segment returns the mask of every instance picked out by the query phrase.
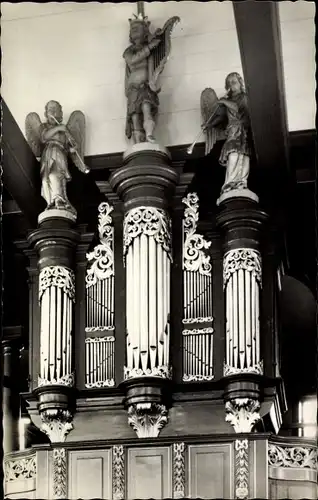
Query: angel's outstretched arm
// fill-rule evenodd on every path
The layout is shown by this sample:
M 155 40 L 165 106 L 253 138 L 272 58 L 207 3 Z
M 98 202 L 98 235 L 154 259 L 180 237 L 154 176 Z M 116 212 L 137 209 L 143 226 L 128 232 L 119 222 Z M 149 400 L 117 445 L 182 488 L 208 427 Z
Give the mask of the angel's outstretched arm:
M 226 107 L 234 112 L 238 112 L 238 105 L 234 102 L 228 99 L 224 98 L 223 98 L 218 101 L 220 104 L 224 104 Z

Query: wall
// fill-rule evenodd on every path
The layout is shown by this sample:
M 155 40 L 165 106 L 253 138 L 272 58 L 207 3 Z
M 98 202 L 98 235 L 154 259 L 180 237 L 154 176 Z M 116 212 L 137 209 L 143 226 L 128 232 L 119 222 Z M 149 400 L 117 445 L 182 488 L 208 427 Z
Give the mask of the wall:
M 44 105 L 50 98 L 62 102 L 66 120 L 73 109 L 81 109 L 87 116 L 87 134 L 86 155 L 92 155 L 123 151 L 128 146 L 124 135 L 126 107 L 124 92 L 124 63 L 122 54 L 128 43 L 128 20 L 137 7 L 130 3 L 101 3 L 95 2 L 75 3 L 71 2 L 42 4 L 28 3 L 11 4 L 2 2 L 2 94 L 22 131 L 26 114 L 34 110 L 43 118 Z M 167 146 L 191 143 L 198 131 L 201 122 L 199 104 L 201 91 L 207 86 L 213 86 L 219 96 L 224 94 L 224 77 L 231 71 L 242 71 L 233 11 L 232 2 L 203 2 L 184 1 L 146 3 L 146 12 L 155 29 L 162 26 L 171 15 L 180 15 L 181 21 L 172 34 L 172 52 L 161 79 L 162 86 L 160 112 L 157 131 L 158 141 Z M 283 52 L 286 59 L 285 68 L 289 126 L 290 130 L 314 127 L 314 78 L 313 59 L 314 41 L 313 4 L 302 2 L 281 2 Z M 299 70 L 306 74 L 306 78 L 299 78 Z M 294 68 L 293 63 L 296 52 L 298 64 Z

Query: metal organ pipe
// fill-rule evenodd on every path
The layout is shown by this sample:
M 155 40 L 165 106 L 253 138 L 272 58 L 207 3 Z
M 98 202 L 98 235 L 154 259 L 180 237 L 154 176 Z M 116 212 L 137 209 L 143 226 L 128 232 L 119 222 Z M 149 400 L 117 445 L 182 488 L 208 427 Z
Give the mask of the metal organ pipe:
M 223 267 L 226 304 L 226 347 L 225 374 L 235 373 L 238 371 L 245 371 L 261 373 L 260 356 L 259 301 L 259 291 L 261 284 L 261 258 L 259 252 L 255 250 L 246 248 L 242 248 L 229 251 L 224 257 Z

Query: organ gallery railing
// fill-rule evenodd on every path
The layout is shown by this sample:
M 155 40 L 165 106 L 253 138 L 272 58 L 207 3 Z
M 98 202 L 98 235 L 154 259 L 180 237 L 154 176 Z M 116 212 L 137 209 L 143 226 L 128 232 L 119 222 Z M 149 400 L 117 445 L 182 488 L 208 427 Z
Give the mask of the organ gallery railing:
M 183 268 L 183 323 L 185 327 L 182 333 L 183 339 L 183 381 L 207 381 L 213 379 L 213 359 L 212 296 L 212 266 L 210 262 L 210 256 L 206 254 L 212 242 L 207 242 L 202 235 L 196 233 L 199 211 L 198 197 L 196 193 L 191 193 L 182 201 L 186 206 L 183 221 L 183 254 L 182 258 Z
M 110 215 L 113 209 L 106 201 L 99 205 L 98 227 L 100 243 L 96 245 L 92 252 L 87 254 L 88 266 L 86 273 L 86 338 L 85 342 L 86 350 L 86 381 L 85 386 L 88 388 L 114 386 L 114 344 L 115 340 L 114 333 L 115 329 L 114 322 L 114 231 L 112 224 L 112 219 Z

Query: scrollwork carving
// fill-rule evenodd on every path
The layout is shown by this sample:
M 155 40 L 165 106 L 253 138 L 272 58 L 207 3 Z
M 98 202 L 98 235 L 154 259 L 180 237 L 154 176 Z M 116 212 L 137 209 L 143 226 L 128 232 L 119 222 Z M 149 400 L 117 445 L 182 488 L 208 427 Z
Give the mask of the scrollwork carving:
M 65 386 L 72 387 L 75 385 L 75 375 L 76 374 L 72 373 L 63 376 L 57 379 L 50 379 L 50 380 L 42 378 L 39 375 L 38 380 L 38 387 L 50 385 L 61 385 Z
M 173 446 L 173 498 L 180 499 L 185 497 L 185 443 L 181 442 L 182 443 L 174 443 Z
M 168 421 L 168 412 L 166 406 L 155 403 L 138 403 L 130 406 L 128 409 L 128 422 L 135 431 L 139 439 L 140 438 L 145 438 L 158 437 L 161 430 Z
M 223 283 L 224 289 L 231 275 L 241 269 L 249 271 L 255 278 L 261 287 L 262 283 L 262 275 L 261 256 L 259 252 L 255 250 L 247 248 L 241 248 L 239 249 L 231 250 L 225 254 L 223 262 Z
M 195 382 L 206 381 L 210 381 L 214 379 L 214 375 L 190 375 L 184 374 L 182 380 L 185 382 Z
M 114 253 L 113 242 L 114 230 L 111 225 L 112 221 L 112 217 L 110 215 L 114 208 L 106 202 L 102 202 L 98 208 L 99 214 L 98 218 L 99 222 L 98 228 L 99 232 L 100 244 L 96 245 L 92 252 L 87 253 L 86 257 L 88 261 L 92 263 L 86 274 L 86 289 L 96 284 L 98 280 L 103 280 L 114 275 Z
M 192 318 L 182 319 L 182 323 L 185 324 L 202 323 L 214 322 L 213 321 L 213 317 L 211 316 L 207 316 L 209 317 L 204 317 Z
M 53 499 L 68 499 L 67 488 L 67 459 L 66 450 L 63 448 L 54 448 L 53 451 Z
M 18 480 L 33 479 L 36 475 L 37 470 L 36 463 L 36 455 L 26 457 L 20 457 L 16 459 L 10 460 L 5 460 L 5 482 L 10 482 Z
M 249 493 L 249 462 L 248 451 L 249 447 L 247 439 L 242 440 L 235 440 L 235 468 L 236 466 L 235 475 L 235 498 L 242 500 L 248 499 Z
M 268 465 L 275 467 L 302 468 L 309 468 L 317 471 L 317 449 L 312 447 L 298 446 L 281 446 L 274 444 L 269 444 L 268 451 Z
M 213 328 L 209 327 L 208 328 L 196 329 L 188 330 L 184 330 L 182 331 L 182 335 L 186 335 L 184 336 L 191 335 L 210 334 L 214 333 L 213 332 Z
M 113 500 L 124 500 L 125 496 L 125 461 L 124 448 L 121 444 L 120 446 L 113 446 L 112 451 L 112 480 Z
M 131 378 L 140 377 L 157 377 L 171 379 L 172 375 L 172 371 L 171 367 L 165 366 L 155 366 L 155 367 L 151 369 L 149 368 L 145 370 L 135 368 L 131 369 L 127 367 L 124 367 L 124 379 L 126 380 Z
M 189 193 L 182 201 L 187 207 L 184 212 L 183 227 L 184 234 L 183 251 L 183 268 L 188 271 L 199 271 L 200 274 L 210 276 L 212 267 L 210 263 L 210 257 L 203 252 L 211 246 L 211 242 L 207 242 L 203 236 L 196 233 L 198 219 L 199 217 L 198 211 L 199 207 L 198 201 L 199 199 L 196 193 Z
M 66 293 L 71 300 L 75 301 L 75 276 L 72 270 L 62 266 L 47 266 L 41 270 L 39 277 L 39 300 L 41 300 L 42 295 L 46 289 L 55 286 L 63 289 L 64 293 Z
M 239 368 L 233 367 L 224 363 L 224 365 L 223 372 L 224 376 L 229 376 L 235 374 L 249 373 L 253 373 L 261 375 L 263 375 L 263 361 L 261 360 L 260 362 L 254 365 L 247 368 Z
M 230 423 L 233 427 L 236 433 L 247 433 L 251 432 L 255 424 L 260 418 L 258 411 L 260 407 L 259 401 L 253 399 L 245 398 L 237 398 L 231 401 L 225 403 L 226 414 L 225 420 Z
M 46 410 L 41 413 L 41 418 L 43 423 L 41 428 L 43 432 L 47 434 L 51 442 L 54 443 L 65 442 L 66 436 L 73 428 L 72 420 L 73 416 L 69 410 L 53 409 L 51 410 Z
M 171 220 L 168 214 L 164 210 L 153 207 L 140 206 L 131 210 L 126 215 L 124 221 L 124 245 L 123 252 L 125 257 L 130 245 L 137 236 L 143 234 L 154 238 L 157 243 L 161 245 L 164 250 L 168 253 L 170 259 L 172 260 L 171 253 Z

